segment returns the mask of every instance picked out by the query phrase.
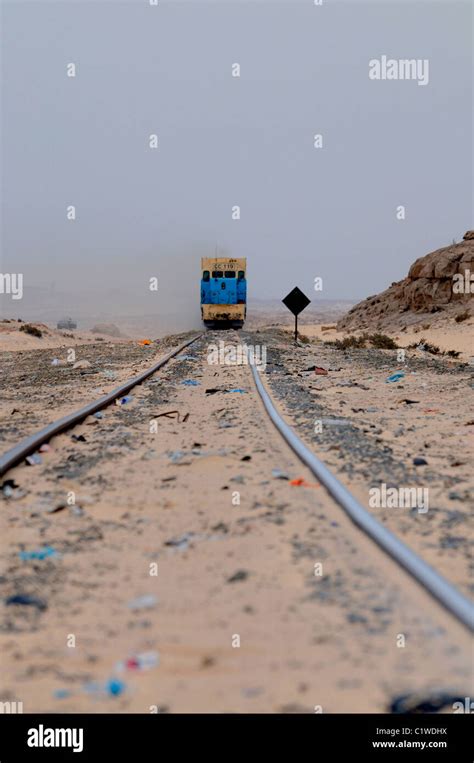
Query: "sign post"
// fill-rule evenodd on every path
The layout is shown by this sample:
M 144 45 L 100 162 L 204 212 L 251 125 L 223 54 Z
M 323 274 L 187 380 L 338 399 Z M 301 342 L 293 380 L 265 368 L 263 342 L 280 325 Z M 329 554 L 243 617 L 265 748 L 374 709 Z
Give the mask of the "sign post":
M 297 286 L 291 291 L 290 291 L 282 301 L 285 305 L 295 316 L 295 343 L 297 343 L 298 333 L 298 314 L 304 310 L 309 305 L 311 301 Z

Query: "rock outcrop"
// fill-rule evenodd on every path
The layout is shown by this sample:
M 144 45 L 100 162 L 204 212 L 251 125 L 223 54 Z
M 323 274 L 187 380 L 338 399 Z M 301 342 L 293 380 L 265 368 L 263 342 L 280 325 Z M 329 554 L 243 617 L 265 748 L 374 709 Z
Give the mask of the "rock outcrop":
M 337 324 L 337 330 L 379 329 L 416 323 L 429 313 L 445 313 L 454 320 L 458 314 L 470 309 L 474 295 L 474 230 L 469 230 L 464 236 L 462 242 L 441 248 L 418 259 L 412 264 L 406 278 L 393 284 L 382 293 L 368 298 L 354 306 Z

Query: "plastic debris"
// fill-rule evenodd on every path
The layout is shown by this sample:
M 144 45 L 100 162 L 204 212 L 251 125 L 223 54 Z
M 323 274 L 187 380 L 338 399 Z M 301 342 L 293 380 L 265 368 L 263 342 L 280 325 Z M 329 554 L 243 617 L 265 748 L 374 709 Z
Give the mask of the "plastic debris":
M 30 560 L 37 559 L 41 560 L 46 558 L 58 556 L 58 552 L 51 546 L 46 546 L 33 551 L 19 551 L 19 558 L 23 560 Z
M 187 386 L 199 386 L 200 384 L 201 383 L 197 381 L 192 379 L 188 379 L 183 381 L 182 380 L 181 384 Z
M 52 448 L 49 444 L 45 443 L 40 446 L 39 451 L 41 453 L 48 452 L 52 452 L 53 449 Z
M 60 364 L 60 360 L 58 358 L 54 358 L 51 362 L 51 365 L 54 366 L 58 366 Z
M 320 487 L 320 483 L 310 483 L 305 480 L 302 478 L 295 478 L 288 483 L 292 486 L 314 487 Z
M 128 607 L 133 611 L 137 611 L 145 609 L 150 609 L 156 606 L 158 602 L 158 598 L 153 594 L 146 594 L 132 600 L 128 603 Z
M 328 375 L 328 370 L 322 367 L 318 367 L 316 365 L 314 369 L 315 375 Z
M 72 440 L 78 442 L 86 442 L 86 437 L 85 439 L 84 435 L 76 435 L 75 434 L 71 435 L 71 437 Z
M 189 543 L 193 537 L 193 533 L 186 533 L 182 535 L 168 540 L 166 540 L 164 545 L 176 548 L 179 550 L 185 550 L 189 547 Z
M 73 693 L 68 689 L 58 689 L 53 692 L 53 696 L 58 699 L 62 699 L 70 697 Z
M 142 339 L 144 340 L 139 341 L 139 345 L 143 346 L 147 346 L 152 344 L 151 340 L 147 339 Z
M 405 377 L 405 372 L 401 371 L 397 371 L 391 375 L 386 379 L 386 382 L 391 383 L 396 382 Z
M 183 451 L 178 450 L 176 451 L 168 452 L 168 455 L 172 463 L 179 464 L 184 455 Z
M 106 685 L 107 692 L 113 696 L 118 696 L 123 693 L 126 688 L 125 683 L 119 679 L 115 678 L 110 678 Z
M 103 412 L 102 411 L 98 411 L 93 414 L 94 418 L 98 419 L 102 419 L 104 416 Z
M 91 367 L 91 363 L 87 360 L 80 360 L 73 364 L 72 368 L 75 369 L 80 369 L 89 368 Z
M 6 605 L 13 605 L 32 606 L 37 608 L 38 610 L 43 611 L 47 609 L 47 605 L 45 601 L 35 596 L 24 594 L 17 594 L 11 596 L 6 599 Z
M 115 404 L 117 405 L 124 405 L 132 401 L 134 396 L 128 395 L 125 396 L 120 398 L 115 399 Z
M 428 463 L 424 458 L 420 457 L 416 457 L 413 459 L 413 463 L 416 467 L 417 466 L 427 465 Z
M 277 479 L 288 480 L 289 480 L 289 478 L 288 474 L 281 470 L 277 468 L 276 468 L 272 470 L 272 476 Z
M 181 355 L 176 359 L 179 360 L 195 360 L 197 359 L 196 356 L 190 355 Z
M 234 388 L 226 391 L 229 393 L 236 393 L 245 394 L 248 392 L 244 389 L 238 388 Z
M 13 479 L 7 479 L 2 483 L 1 488 L 3 494 L 5 498 L 13 497 L 15 491 L 20 487 Z
M 135 655 L 125 660 L 118 662 L 115 667 L 117 672 L 132 671 L 143 671 L 151 669 L 159 665 L 159 656 L 158 652 L 151 651 L 153 652 L 146 652 Z
M 26 460 L 27 464 L 32 466 L 34 465 L 38 465 L 42 463 L 42 457 L 38 454 L 40 453 L 34 453 L 34 454 L 27 456 L 25 460 Z

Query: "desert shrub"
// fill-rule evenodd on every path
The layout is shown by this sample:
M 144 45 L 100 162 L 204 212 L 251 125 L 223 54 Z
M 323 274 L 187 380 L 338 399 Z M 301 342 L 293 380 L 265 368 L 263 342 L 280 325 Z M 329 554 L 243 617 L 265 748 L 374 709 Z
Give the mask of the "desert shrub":
M 375 333 L 368 336 L 368 338 L 374 347 L 380 349 L 398 349 L 398 345 L 396 343 L 392 338 L 387 335 L 379 333 Z
M 42 333 L 41 330 L 34 326 L 30 324 L 25 324 L 21 326 L 19 330 L 24 332 L 30 335 L 40 338 L 42 337 Z
M 359 336 L 348 336 L 340 340 L 329 343 L 337 349 L 361 349 L 366 348 L 368 343 L 374 348 L 379 349 L 396 349 L 399 347 L 392 338 L 384 334 L 379 333 L 369 334 L 366 332 Z

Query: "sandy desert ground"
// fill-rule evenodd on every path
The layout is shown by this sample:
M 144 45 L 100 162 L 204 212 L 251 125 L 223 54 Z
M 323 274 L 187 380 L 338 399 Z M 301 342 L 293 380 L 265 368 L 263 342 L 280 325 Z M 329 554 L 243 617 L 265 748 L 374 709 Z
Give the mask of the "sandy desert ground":
M 25 711 L 85 712 L 315 712 L 390 711 L 400 695 L 470 697 L 469 636 L 462 627 L 354 526 L 283 442 L 264 413 L 247 366 L 212 366 L 207 361 L 210 342 L 222 340 L 222 332 L 206 335 L 133 392 L 125 405 L 113 405 L 53 440 L 37 465 L 21 464 L 5 475 L 2 491 L 1 595 L 4 602 L 1 630 L 2 674 L 1 701 L 23 701 Z M 392 350 L 339 350 L 315 340 L 294 347 L 283 329 L 238 332 L 241 340 L 267 347 L 266 385 L 288 421 L 367 507 L 369 488 L 380 483 L 429 487 L 429 511 L 372 508 L 377 517 L 464 592 L 469 592 L 469 490 L 472 486 L 471 444 L 474 426 L 466 401 L 472 393 L 472 369 L 466 362 L 409 350 L 402 378 L 394 385 L 385 379 L 400 367 Z M 77 345 L 75 364 L 51 365 L 53 358 L 66 359 L 66 347 L 10 350 L 2 352 L 2 451 L 51 420 L 103 393 L 147 366 L 186 337 L 178 336 L 144 346 L 134 342 L 95 341 Z M 314 434 L 314 420 L 323 421 L 322 433 Z M 314 366 L 326 368 L 328 375 L 315 375 Z M 414 466 L 418 456 L 428 463 Z

